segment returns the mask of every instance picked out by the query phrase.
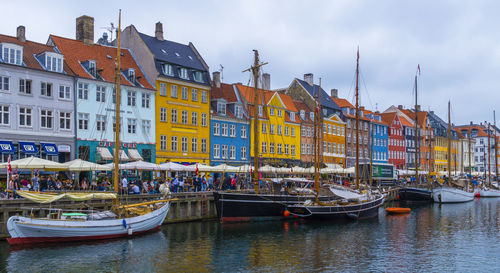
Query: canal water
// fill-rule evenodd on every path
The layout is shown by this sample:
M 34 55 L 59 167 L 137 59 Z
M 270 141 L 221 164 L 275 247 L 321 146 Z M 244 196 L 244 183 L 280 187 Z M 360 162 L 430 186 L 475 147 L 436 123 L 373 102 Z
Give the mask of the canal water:
M 500 272 L 498 256 L 500 252 L 500 199 L 477 199 L 472 202 L 460 204 L 448 204 L 410 205 L 412 211 L 409 215 L 387 216 L 382 208 L 378 218 L 366 221 L 338 223 L 297 221 L 236 224 L 220 224 L 215 221 L 165 225 L 160 232 L 131 239 L 124 239 L 88 244 L 72 244 L 45 247 L 17 249 L 10 248 L 6 242 L 0 242 L 0 271 L 19 272 L 197 272 L 209 271 L 228 272 L 246 271 L 279 272 L 315 271 L 330 272 Z

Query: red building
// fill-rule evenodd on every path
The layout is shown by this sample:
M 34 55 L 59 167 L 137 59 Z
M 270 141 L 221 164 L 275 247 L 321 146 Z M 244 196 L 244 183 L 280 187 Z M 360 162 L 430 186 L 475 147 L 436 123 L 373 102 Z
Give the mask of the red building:
M 403 126 L 400 119 L 396 113 L 383 113 L 381 115 L 384 122 L 389 126 L 388 131 L 388 163 L 393 164 L 396 169 L 404 169 L 405 167 L 406 150 L 405 143 L 405 138 L 403 130 Z

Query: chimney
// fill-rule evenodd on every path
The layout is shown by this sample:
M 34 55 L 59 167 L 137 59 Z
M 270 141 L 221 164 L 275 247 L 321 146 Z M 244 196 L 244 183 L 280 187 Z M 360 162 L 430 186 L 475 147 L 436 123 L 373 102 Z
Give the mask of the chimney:
M 20 26 L 17 27 L 17 39 L 21 42 L 26 42 L 25 33 L 25 26 L 20 25 Z
M 217 71 L 218 72 L 214 72 L 212 73 L 213 75 L 213 82 L 216 87 L 220 88 L 221 86 L 221 73 Z
M 270 90 L 271 88 L 270 84 L 271 78 L 270 80 L 270 75 L 269 73 L 265 73 L 261 76 L 263 76 L 262 87 L 262 89 L 266 90 Z
M 403 109 L 403 105 L 398 105 L 398 109 L 402 110 Z
M 421 111 L 421 106 L 420 105 L 416 105 L 416 111 Z
M 359 109 L 360 110 L 362 111 L 366 109 L 365 108 L 364 106 L 360 106 Z
M 313 86 L 313 74 L 311 73 L 306 73 L 308 74 L 304 74 L 304 81 L 306 81 L 309 85 Z
M 85 44 L 91 45 L 94 44 L 94 18 L 89 16 L 83 15 L 83 16 L 76 18 L 76 40 L 82 41 Z
M 163 34 L 163 27 L 161 22 L 157 22 L 155 26 L 155 35 L 156 39 L 160 40 L 161 41 L 165 40 L 164 39 Z
M 335 98 L 336 100 L 338 97 L 338 89 L 331 89 L 331 97 Z

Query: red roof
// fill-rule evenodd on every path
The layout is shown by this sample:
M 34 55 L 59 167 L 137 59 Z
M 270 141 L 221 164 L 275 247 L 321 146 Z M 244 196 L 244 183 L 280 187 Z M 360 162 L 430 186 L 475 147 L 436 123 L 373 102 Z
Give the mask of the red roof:
M 304 122 L 309 123 L 313 123 L 313 120 L 311 120 L 309 114 L 311 111 L 307 105 L 304 102 L 300 101 L 293 101 L 294 104 L 299 113 L 299 118 Z M 304 118 L 303 120 L 300 116 L 300 111 L 303 110 L 306 114 L 305 113 Z
M 396 116 L 396 112 L 391 112 L 393 113 L 381 113 L 381 117 L 384 122 L 390 126 L 391 126 L 394 119 L 397 115 Z
M 353 106 L 350 102 L 345 99 L 341 98 L 336 98 L 332 97 L 332 101 L 333 99 L 335 103 L 341 108 L 347 107 L 350 108 L 355 108 L 355 106 Z
M 109 82 L 115 82 L 115 58 L 117 54 L 117 47 L 106 46 L 95 44 L 89 45 L 85 44 L 81 41 L 50 35 L 50 38 L 62 54 L 64 54 L 65 60 L 70 68 L 71 68 L 78 77 L 89 79 L 94 79 L 83 67 L 81 63 L 91 60 L 96 61 L 97 69 L 103 80 Z M 145 88 L 154 89 L 148 81 L 135 61 L 131 53 L 128 49 L 121 49 L 121 70 L 132 68 L 135 69 L 136 80 Z M 131 86 L 136 86 L 129 82 L 123 74 L 121 74 L 121 84 Z
M 238 102 L 235 92 L 233 88 L 233 85 L 229 84 L 221 83 L 221 87 L 217 87 L 214 85 L 212 86 L 211 93 L 211 98 L 214 99 L 224 98 L 226 101 L 231 102 Z
M 401 122 L 403 126 L 410 127 L 414 127 L 414 125 L 412 125 L 410 121 L 405 118 L 406 117 L 401 116 L 400 119 Z

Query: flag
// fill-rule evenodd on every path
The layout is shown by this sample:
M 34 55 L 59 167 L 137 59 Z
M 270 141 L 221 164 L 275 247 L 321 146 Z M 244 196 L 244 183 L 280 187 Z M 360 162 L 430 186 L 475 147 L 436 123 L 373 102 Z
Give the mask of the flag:
M 12 172 L 11 161 L 11 157 L 9 154 L 8 159 L 8 165 L 7 169 L 9 176 L 10 176 Z
M 290 168 L 291 172 L 291 175 L 293 175 L 293 167 Z
M 418 70 L 418 75 L 422 74 L 421 73 L 420 66 L 418 63 L 417 72 Z
M 198 163 L 196 163 L 196 167 L 195 174 L 197 176 L 199 171 L 198 167 Z
M 39 175 L 39 170 L 37 168 L 37 173 L 36 173 L 38 177 Z

